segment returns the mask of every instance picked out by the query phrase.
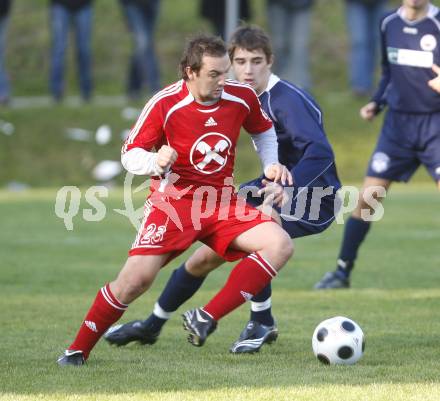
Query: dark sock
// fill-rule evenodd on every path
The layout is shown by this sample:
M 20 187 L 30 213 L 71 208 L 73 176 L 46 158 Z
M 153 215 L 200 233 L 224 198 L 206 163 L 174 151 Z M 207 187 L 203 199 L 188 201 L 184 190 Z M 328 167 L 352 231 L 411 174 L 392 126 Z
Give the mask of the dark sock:
M 154 310 L 144 323 L 153 331 L 159 331 L 169 318 L 171 313 L 175 311 L 187 300 L 192 297 L 202 284 L 205 278 L 206 277 L 196 277 L 187 272 L 184 263 L 178 269 L 174 270 L 168 281 L 157 302 Z
M 251 299 L 252 303 L 259 303 L 264 305 L 259 305 L 251 304 L 250 320 L 256 321 L 267 326 L 271 326 L 275 324 L 273 317 L 271 313 L 271 284 L 269 283 L 266 287 Z M 262 304 L 267 302 L 267 305 Z
M 337 271 L 344 279 L 349 277 L 354 266 L 354 263 L 357 257 L 358 250 L 365 238 L 370 228 L 371 223 L 352 217 L 350 217 L 346 222 L 342 244 L 337 264 Z
M 162 329 L 163 325 L 167 322 L 168 318 L 166 319 L 160 318 L 153 313 L 143 322 L 144 326 L 148 328 L 150 331 L 154 332 L 158 332 Z

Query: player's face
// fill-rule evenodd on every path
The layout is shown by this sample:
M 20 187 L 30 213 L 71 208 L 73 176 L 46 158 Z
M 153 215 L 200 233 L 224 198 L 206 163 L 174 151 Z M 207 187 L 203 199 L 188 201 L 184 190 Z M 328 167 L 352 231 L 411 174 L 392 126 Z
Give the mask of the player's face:
M 424 9 L 428 4 L 429 2 L 429 0 L 403 0 L 403 6 L 413 9 L 418 10 Z
M 222 57 L 203 56 L 201 69 L 197 72 L 192 71 L 189 67 L 187 70 L 188 79 L 187 83 L 192 94 L 198 102 L 199 101 L 203 102 L 214 101 L 220 99 L 230 67 L 230 63 L 228 55 L 226 54 Z
M 265 53 L 261 50 L 250 51 L 242 48 L 237 48 L 234 52 L 232 63 L 233 71 L 237 80 L 243 83 L 247 83 L 259 94 L 266 89 L 271 71 L 272 61 L 268 62 Z

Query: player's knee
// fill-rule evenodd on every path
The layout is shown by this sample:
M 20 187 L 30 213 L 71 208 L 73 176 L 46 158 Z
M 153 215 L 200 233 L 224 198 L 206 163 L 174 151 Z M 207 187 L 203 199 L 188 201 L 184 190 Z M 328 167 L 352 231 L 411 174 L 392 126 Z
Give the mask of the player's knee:
M 362 212 L 366 210 L 370 210 L 370 207 L 365 198 L 363 193 L 362 191 L 359 195 L 359 198 L 356 207 L 353 211 L 351 216 L 359 219 L 362 219 Z
M 124 303 L 131 303 L 135 299 L 144 293 L 151 285 L 154 279 L 154 275 L 147 271 L 135 270 L 128 273 L 126 271 L 122 271 L 112 285 L 112 288 L 114 288 L 116 298 Z
M 290 237 L 283 230 L 284 235 L 280 243 L 280 254 L 286 262 L 293 256 L 294 252 L 294 248 L 293 243 Z
M 368 209 L 368 205 L 360 198 L 360 199 L 356 207 L 353 211 L 351 215 L 353 217 L 358 219 L 362 219 L 362 211 Z
M 219 259 L 213 253 L 209 252 L 204 248 L 200 248 L 189 258 L 185 265 L 187 272 L 194 276 L 199 277 L 203 277 L 209 274 L 209 272 L 215 269 L 221 262 L 219 264 Z
M 292 241 L 290 237 L 284 230 L 280 229 L 275 235 L 270 236 L 264 253 L 270 254 L 269 259 L 271 259 L 275 265 L 278 265 L 280 269 L 289 259 L 293 255 L 294 251 L 294 247 Z
M 129 283 L 125 285 L 123 292 L 122 298 L 124 301 L 124 303 L 128 303 L 131 302 L 139 296 L 145 291 L 144 289 L 145 287 L 140 283 Z
M 374 214 L 376 205 L 382 201 L 383 197 L 380 192 L 375 191 L 371 191 L 373 192 L 369 192 L 367 197 L 365 192 L 361 192 L 357 206 L 353 212 L 352 211 L 352 216 L 358 219 L 364 220 L 365 211 L 369 215 Z
M 204 260 L 205 259 L 201 258 L 193 261 L 189 260 L 186 264 L 185 267 L 187 272 L 196 277 L 203 277 L 207 275 L 210 271 L 211 270 L 208 265 L 204 263 Z
M 137 291 L 119 278 L 111 283 L 111 287 L 113 295 L 115 296 L 117 300 L 125 304 L 129 304 L 140 295 Z

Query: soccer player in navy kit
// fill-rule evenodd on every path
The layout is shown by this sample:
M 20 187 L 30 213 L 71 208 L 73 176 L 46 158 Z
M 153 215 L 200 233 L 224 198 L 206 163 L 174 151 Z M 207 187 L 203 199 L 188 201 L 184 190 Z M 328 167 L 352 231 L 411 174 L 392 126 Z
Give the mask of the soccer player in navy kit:
M 283 209 L 277 208 L 273 214 L 292 239 L 322 232 L 332 223 L 337 205 L 336 192 L 340 187 L 335 165 L 333 152 L 324 132 L 321 109 L 309 95 L 295 86 L 271 73 L 273 58 L 269 37 L 259 28 L 245 26 L 238 29 L 232 37 L 229 52 L 235 77 L 241 82 L 247 83 L 255 89 L 263 108 L 274 123 L 279 145 L 279 160 L 291 170 L 295 185 L 285 190 L 290 190 L 292 203 Z M 188 260 L 174 271 L 148 319 L 144 321 L 138 320 L 112 327 L 105 335 L 106 340 L 112 344 L 124 345 L 132 341 L 138 341 L 145 344 L 154 344 L 163 325 L 175 310 L 195 293 L 209 272 L 225 262 L 209 248 L 203 245 Z M 239 339 L 231 347 L 232 353 L 251 353 L 259 350 L 264 343 L 269 343 L 277 339 L 278 331 L 271 313 L 271 286 L 269 285 L 251 299 L 251 317 Z M 253 185 L 267 194 L 274 189 L 262 176 L 242 185 L 242 189 Z M 315 189 L 315 201 L 320 188 L 323 194 L 318 214 L 313 217 L 312 194 Z M 255 206 L 261 206 L 264 198 L 248 196 L 247 201 Z M 295 213 L 302 205 L 305 209 L 305 213 Z
M 440 61 L 440 10 L 427 0 L 404 0 L 400 8 L 384 17 L 381 23 L 382 53 L 382 76 L 378 90 L 371 101 L 359 111 L 364 120 L 372 120 L 386 104 L 388 107 L 381 133 L 370 161 L 363 185 L 363 193 L 375 186 L 387 190 L 393 181 L 408 181 L 420 164 L 424 165 L 440 190 L 440 84 L 438 75 L 440 71 L 437 66 Z M 362 195 L 356 208 L 346 223 L 342 244 L 335 271 L 329 272 L 314 286 L 318 289 L 349 288 L 349 278 L 355 262 L 359 248 L 370 229 L 371 221 L 365 218 L 369 213 L 362 214 L 362 210 L 369 212 L 370 207 Z M 378 191 L 372 195 L 381 201 Z

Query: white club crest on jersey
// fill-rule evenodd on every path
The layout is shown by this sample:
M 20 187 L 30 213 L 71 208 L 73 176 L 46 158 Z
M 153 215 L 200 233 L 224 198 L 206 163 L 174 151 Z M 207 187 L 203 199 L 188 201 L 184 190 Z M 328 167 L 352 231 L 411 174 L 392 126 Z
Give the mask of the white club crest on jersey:
M 206 121 L 204 125 L 206 126 L 204 127 L 216 126 L 217 124 L 217 123 L 214 119 L 213 117 L 209 117 L 207 121 Z
M 229 138 L 222 134 L 213 132 L 202 135 L 193 145 L 190 152 L 190 161 L 196 170 L 205 174 L 212 174 L 221 170 L 226 165 L 232 144 Z
M 385 172 L 388 168 L 389 166 L 390 160 L 389 156 L 385 153 L 381 152 L 375 152 L 372 158 L 371 165 L 372 170 L 377 173 L 381 173 Z
M 437 46 L 437 41 L 434 35 L 430 34 L 426 34 L 421 38 L 420 43 L 421 48 L 425 51 L 430 51 L 434 50 Z

